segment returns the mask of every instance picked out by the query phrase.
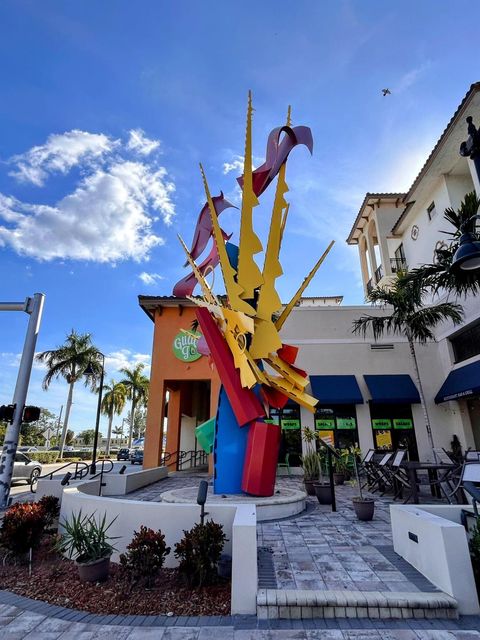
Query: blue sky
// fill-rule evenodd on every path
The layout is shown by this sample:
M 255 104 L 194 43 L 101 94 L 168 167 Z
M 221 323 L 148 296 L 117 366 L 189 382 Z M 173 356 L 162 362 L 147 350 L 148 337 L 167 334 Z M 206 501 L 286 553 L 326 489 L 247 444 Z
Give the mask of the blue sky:
M 288 103 L 292 105 L 293 123 L 312 127 L 315 148 L 312 158 L 305 149 L 293 150 L 287 172 L 291 209 L 281 258 L 285 273 L 278 286 L 282 299 L 287 300 L 332 237 L 338 242 L 307 292 L 311 295 L 343 295 L 346 305 L 363 302 L 357 253 L 344 242 L 366 191 L 401 191 L 407 189 L 471 83 L 479 79 L 477 34 L 480 12 L 478 2 L 400 1 L 253 1 L 89 2 L 4 0 L 0 5 L 0 300 L 21 300 L 39 290 L 47 295 L 38 350 L 59 346 L 70 329 L 93 332 L 96 345 L 107 355 L 107 374 L 118 376 L 118 367 L 137 362 L 149 362 L 153 326 L 137 305 L 137 294 L 170 295 L 173 284 L 186 273 L 176 235 L 179 231 L 189 245 L 203 196 L 197 163 L 203 162 L 212 192 L 238 198 L 235 181 L 239 156 L 243 154 L 246 96 L 251 88 L 254 102 L 254 160 L 263 161 L 268 131 L 284 122 Z M 28 317 L 4 312 L 0 316 L 0 403 L 10 402 Z M 58 412 L 66 397 L 66 385 L 58 382 L 47 393 L 41 390 L 42 369 L 35 367 L 28 401 Z M 76 431 L 94 426 L 95 397 L 79 386 L 70 424 Z M 270 196 L 266 193 L 254 217 L 257 231 L 266 237 Z M 238 236 L 238 212 L 222 213 L 223 227 Z M 380 92 L 385 86 L 393 92 L 385 99 Z

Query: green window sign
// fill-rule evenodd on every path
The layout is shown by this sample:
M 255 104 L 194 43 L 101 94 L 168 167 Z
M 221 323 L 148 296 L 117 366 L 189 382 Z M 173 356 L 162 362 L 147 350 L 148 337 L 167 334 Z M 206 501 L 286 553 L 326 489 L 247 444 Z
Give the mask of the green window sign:
M 374 429 L 378 429 L 382 430 L 387 429 L 391 429 L 392 427 L 392 421 L 389 419 L 372 419 L 372 428 Z
M 282 419 L 281 422 L 281 428 L 284 430 L 291 430 L 300 429 L 300 420 L 298 419 Z
M 413 423 L 412 419 L 393 419 L 393 425 L 394 429 L 412 429 L 413 427 Z
M 316 429 L 325 430 L 331 430 L 335 428 L 335 420 L 333 419 L 322 418 L 319 418 L 315 419 L 315 425 Z
M 279 425 L 279 420 L 278 416 L 276 416 L 274 417 L 269 419 L 265 419 L 264 422 L 268 424 L 272 424 Z
M 356 428 L 356 422 L 355 418 L 337 418 L 337 428 L 340 429 L 350 429 L 352 430 Z
M 172 346 L 175 357 L 184 362 L 192 362 L 197 360 L 202 356 L 197 349 L 197 344 L 201 334 L 197 332 L 185 330 L 181 330 L 174 338 Z

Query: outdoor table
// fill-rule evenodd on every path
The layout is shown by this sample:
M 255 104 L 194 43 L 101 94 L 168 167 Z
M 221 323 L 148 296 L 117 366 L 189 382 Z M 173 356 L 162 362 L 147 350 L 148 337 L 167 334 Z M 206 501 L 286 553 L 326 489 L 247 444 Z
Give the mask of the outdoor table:
M 449 474 L 449 472 L 455 470 L 456 464 L 430 462 L 412 461 L 404 461 L 401 465 L 407 472 L 412 492 L 411 496 L 413 503 L 418 504 L 419 500 L 418 481 L 417 472 L 423 470 L 428 471 L 429 479 L 431 485 L 432 496 L 441 498 L 440 486 L 438 480 L 438 472 L 442 471 L 446 472 L 441 476 L 441 480 L 445 479 Z

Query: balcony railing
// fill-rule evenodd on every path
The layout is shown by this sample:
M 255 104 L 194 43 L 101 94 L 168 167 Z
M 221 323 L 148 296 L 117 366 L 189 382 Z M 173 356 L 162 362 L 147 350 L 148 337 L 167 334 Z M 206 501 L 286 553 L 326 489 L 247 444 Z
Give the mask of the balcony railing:
M 370 279 L 367 283 L 366 287 L 367 291 L 367 295 L 370 295 L 373 290 L 374 286 L 372 279 Z
M 399 272 L 406 271 L 407 271 L 407 265 L 405 260 L 400 258 L 390 258 L 390 264 L 392 273 L 395 274 Z
M 382 278 L 384 274 L 383 273 L 383 268 L 381 264 L 376 270 L 375 273 L 375 282 L 378 283 Z

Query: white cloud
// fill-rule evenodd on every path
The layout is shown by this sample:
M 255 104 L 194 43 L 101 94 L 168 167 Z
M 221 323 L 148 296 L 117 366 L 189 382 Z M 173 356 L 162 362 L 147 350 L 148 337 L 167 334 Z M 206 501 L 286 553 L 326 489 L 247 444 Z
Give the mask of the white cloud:
M 109 377 L 114 377 L 118 380 L 121 376 L 120 369 L 133 367 L 138 364 L 141 363 L 145 365 L 144 372 L 147 376 L 149 371 L 151 358 L 150 354 L 145 354 L 134 352 L 128 349 L 120 349 L 120 350 L 112 352 L 106 355 L 105 362 L 105 368 Z
M 145 132 L 141 129 L 133 129 L 129 131 L 129 140 L 127 144 L 127 148 L 136 152 L 142 155 L 147 156 L 155 150 L 159 148 L 160 144 L 159 140 L 150 139 L 146 137 Z
M 396 93 L 402 93 L 408 89 L 418 81 L 421 77 L 431 66 L 431 61 L 427 60 L 428 61 L 424 62 L 417 67 L 410 70 L 402 75 L 396 86 L 394 87 L 393 91 Z
M 223 174 L 225 175 L 233 171 L 240 172 L 238 173 L 243 174 L 244 162 L 244 157 L 239 155 L 234 155 L 231 161 L 223 163 Z
M 160 145 L 159 140 L 149 140 L 141 129 L 131 130 L 127 141 L 114 140 L 106 135 L 74 130 L 61 134 L 51 134 L 46 142 L 10 159 L 8 163 L 16 165 L 11 175 L 20 180 L 42 186 L 49 175 L 57 173 L 65 174 L 77 165 L 80 170 L 80 177 L 69 194 L 54 203 L 28 203 L 0 193 L 0 246 L 8 246 L 18 253 L 40 260 L 72 259 L 111 263 L 129 259 L 137 261 L 148 260 L 150 251 L 164 242 L 154 229 L 154 224 L 160 219 L 168 226 L 176 210 L 172 198 L 175 187 L 165 167 L 159 165 L 155 157 L 147 159 Z M 132 150 L 138 154 L 136 160 L 132 160 Z
M 33 147 L 25 153 L 11 157 L 9 163 L 14 164 L 16 169 L 9 174 L 21 182 L 28 182 L 41 187 L 51 172 L 65 174 L 73 167 L 79 164 L 92 163 L 111 151 L 118 145 L 118 141 L 113 140 L 104 134 L 95 134 L 78 130 L 74 130 L 61 134 L 53 134 L 48 137 L 45 144 Z
M 154 273 L 143 272 L 138 275 L 138 277 L 145 285 L 150 286 L 156 284 L 158 281 L 163 279 L 163 276 L 159 274 L 155 273 Z
M 8 245 L 18 253 L 42 260 L 64 258 L 108 262 L 130 259 L 140 261 L 148 258 L 148 254 L 153 247 L 163 244 L 163 240 L 152 229 L 154 218 L 148 213 L 149 208 L 159 213 L 165 223 L 170 224 L 175 209 L 171 198 L 175 186 L 168 180 L 166 168 L 156 168 L 143 163 L 119 160 L 105 169 L 99 168 L 81 180 L 75 190 L 54 205 L 28 204 L 12 198 L 0 196 L 0 219 L 5 220 L 6 225 L 0 225 L 0 246 Z

